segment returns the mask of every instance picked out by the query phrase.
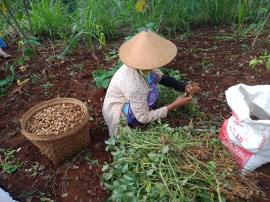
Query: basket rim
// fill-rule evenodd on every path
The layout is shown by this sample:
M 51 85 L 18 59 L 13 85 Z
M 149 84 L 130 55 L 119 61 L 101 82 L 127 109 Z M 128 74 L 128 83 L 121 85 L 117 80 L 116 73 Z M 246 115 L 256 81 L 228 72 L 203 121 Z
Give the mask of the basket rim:
M 83 102 L 77 99 L 73 98 L 55 98 L 45 101 L 41 102 L 35 105 L 25 112 L 22 117 L 20 121 L 21 123 L 21 133 L 25 136 L 30 140 L 37 141 L 51 141 L 59 139 L 68 137 L 76 134 L 79 130 L 85 126 L 88 122 L 89 115 L 87 107 Z M 78 124 L 72 128 L 71 128 L 66 131 L 62 131 L 57 134 L 51 133 L 52 134 L 40 135 L 36 134 L 27 132 L 26 129 L 26 125 L 30 118 L 37 112 L 50 106 L 53 106 L 59 104 L 65 104 L 63 103 L 68 103 L 75 104 L 80 106 L 84 109 L 86 113 L 84 117 L 79 124 Z

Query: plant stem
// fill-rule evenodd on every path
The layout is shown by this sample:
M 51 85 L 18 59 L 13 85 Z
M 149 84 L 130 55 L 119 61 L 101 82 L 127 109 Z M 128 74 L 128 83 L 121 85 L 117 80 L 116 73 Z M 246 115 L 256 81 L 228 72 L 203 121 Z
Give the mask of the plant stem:
M 33 28 L 32 27 L 31 18 L 30 18 L 28 6 L 29 6 L 29 1 L 27 0 L 23 0 L 24 7 L 28 20 L 30 28 L 32 35 L 34 35 Z
M 9 25 L 11 26 L 14 31 L 16 35 L 19 35 L 19 33 L 15 26 L 14 26 L 10 20 L 6 15 L 1 12 L 1 13 L 6 20 Z
M 15 16 L 10 8 L 10 6 L 7 0 L 3 0 L 3 1 L 6 6 L 8 12 L 11 18 L 14 22 L 22 37 L 26 39 L 27 37 L 28 36 L 24 33 L 23 29 L 22 29 L 17 21 L 16 17 Z
M 264 27 L 270 17 L 270 13 L 269 13 L 262 25 L 262 26 L 255 38 L 252 44 L 252 49 L 254 49 L 254 48 L 259 36 L 263 30 Z

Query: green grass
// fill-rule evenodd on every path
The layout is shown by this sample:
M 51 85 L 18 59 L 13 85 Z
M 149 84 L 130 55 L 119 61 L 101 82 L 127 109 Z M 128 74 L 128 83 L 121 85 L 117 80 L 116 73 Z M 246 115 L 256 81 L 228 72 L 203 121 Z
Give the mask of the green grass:
M 30 13 L 34 31 L 37 35 L 42 36 L 58 37 L 64 34 L 68 34 L 65 31 L 70 32 L 70 17 L 67 11 L 67 6 L 64 5 L 61 0 L 44 0 L 38 1 L 34 0 L 36 1 L 31 1 L 31 9 Z
M 101 47 L 105 46 L 107 40 L 111 40 L 119 37 L 126 36 L 151 22 L 155 24 L 155 30 L 164 35 L 169 36 L 179 31 L 187 31 L 194 25 L 222 25 L 226 24 L 234 26 L 235 31 L 253 33 L 261 24 L 266 17 L 270 10 L 270 1 L 266 0 L 171 0 L 146 0 L 146 8 L 140 12 L 136 8 L 136 2 L 140 0 L 77 0 L 31 0 L 30 14 L 34 31 L 37 36 L 47 37 L 51 38 L 54 37 L 58 38 L 71 39 L 79 33 L 79 40 L 92 45 L 93 41 L 98 41 Z M 25 14 L 21 8 L 20 3 L 12 3 L 13 10 L 18 11 L 17 17 L 19 18 L 20 22 L 25 24 L 26 20 Z

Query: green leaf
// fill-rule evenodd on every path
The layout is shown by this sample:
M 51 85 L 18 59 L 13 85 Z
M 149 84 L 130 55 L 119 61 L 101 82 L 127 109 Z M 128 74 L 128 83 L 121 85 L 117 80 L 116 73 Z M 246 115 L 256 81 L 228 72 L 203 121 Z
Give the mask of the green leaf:
M 164 147 L 163 147 L 162 151 L 163 153 L 167 153 L 169 150 L 169 146 L 167 145 Z
M 153 28 L 155 24 L 153 23 L 149 23 L 145 26 L 148 28 Z
M 189 179 L 190 178 L 185 178 L 185 179 L 181 181 L 181 185 L 184 186 L 185 186 Z
M 250 65 L 253 70 L 256 66 L 257 66 L 259 62 L 257 58 L 252 59 L 249 63 L 249 67 Z
M 151 153 L 147 154 L 148 158 L 149 156 L 151 160 L 154 160 L 157 156 L 158 155 L 154 153 Z
M 24 51 L 24 56 L 28 57 L 28 58 L 32 57 L 33 53 L 33 50 L 30 48 L 26 48 Z
M 209 161 L 207 165 L 208 165 L 208 169 L 211 171 L 215 171 L 216 169 L 216 165 L 214 161 Z
M 148 184 L 147 182 L 146 188 L 146 192 L 149 193 L 151 192 L 152 186 L 150 182 Z
M 18 165 L 13 165 L 9 163 L 4 163 L 2 166 L 3 171 L 9 174 L 11 174 L 15 172 L 18 168 Z
M 125 164 L 122 169 L 121 172 L 123 173 L 127 173 L 128 169 L 128 164 Z
M 112 177 L 112 173 L 110 171 L 109 173 L 105 173 L 103 176 L 104 179 L 107 180 L 111 179 Z
M 146 175 L 148 176 L 152 176 L 155 170 L 156 169 L 151 168 L 153 169 L 148 170 Z
M 109 165 L 107 164 L 105 164 L 102 168 L 102 172 L 103 172 L 109 169 Z
M 266 63 L 266 67 L 267 71 L 269 71 L 270 73 L 270 58 L 269 58 Z

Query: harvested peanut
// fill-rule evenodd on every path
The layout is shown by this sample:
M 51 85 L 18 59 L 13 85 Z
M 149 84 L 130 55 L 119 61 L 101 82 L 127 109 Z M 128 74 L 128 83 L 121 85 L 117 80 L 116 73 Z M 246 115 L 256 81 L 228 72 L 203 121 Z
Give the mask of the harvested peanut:
M 57 134 L 60 132 L 62 132 L 72 128 L 81 122 L 84 117 L 85 117 L 86 113 L 84 109 L 78 105 L 73 104 L 69 103 L 65 103 L 63 104 L 59 104 L 52 106 L 51 106 L 40 111 L 39 111 L 31 117 L 30 121 L 27 122 L 26 126 L 26 130 L 27 132 L 36 134 L 40 135 L 53 134 Z
M 199 93 L 200 89 L 199 85 L 197 84 L 199 83 L 194 83 L 187 85 L 185 91 L 187 98 L 189 96 L 193 96 L 195 94 Z

